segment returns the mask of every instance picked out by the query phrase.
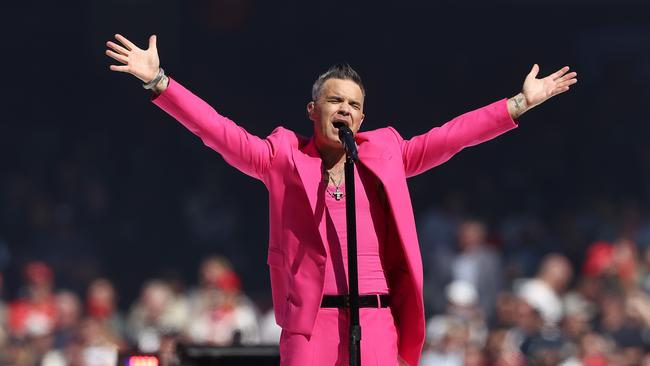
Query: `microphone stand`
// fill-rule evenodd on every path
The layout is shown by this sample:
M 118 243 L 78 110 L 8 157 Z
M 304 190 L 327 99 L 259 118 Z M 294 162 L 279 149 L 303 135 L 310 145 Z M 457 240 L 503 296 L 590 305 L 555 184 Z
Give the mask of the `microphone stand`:
M 346 160 L 344 168 L 345 174 L 346 219 L 347 233 L 348 271 L 349 295 L 349 366 L 361 366 L 361 350 L 360 346 L 361 334 L 361 330 L 359 312 L 358 267 L 357 258 L 357 244 L 355 194 L 354 165 L 355 161 L 358 161 L 358 155 L 350 129 L 340 128 L 339 133 L 342 143 L 344 140 L 344 134 L 348 132 L 347 145 L 345 142 L 346 152 Z

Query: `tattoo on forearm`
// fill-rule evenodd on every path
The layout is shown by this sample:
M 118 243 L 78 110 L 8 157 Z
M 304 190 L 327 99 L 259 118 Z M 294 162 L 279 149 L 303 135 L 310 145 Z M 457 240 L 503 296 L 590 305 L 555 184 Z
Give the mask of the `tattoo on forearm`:
M 519 95 L 514 96 L 508 100 L 508 109 L 510 113 L 512 118 L 515 119 L 519 118 L 528 109 L 524 95 L 519 94 Z
M 517 110 L 520 110 L 524 107 L 521 105 L 522 99 L 522 97 L 520 96 L 515 96 L 513 99 L 514 103 Z

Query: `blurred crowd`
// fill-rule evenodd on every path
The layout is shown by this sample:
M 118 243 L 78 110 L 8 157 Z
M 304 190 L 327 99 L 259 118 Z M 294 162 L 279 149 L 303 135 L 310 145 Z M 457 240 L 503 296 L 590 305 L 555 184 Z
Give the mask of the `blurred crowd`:
M 424 254 L 426 278 L 425 291 L 428 319 L 426 327 L 426 342 L 421 365 L 452 366 L 469 365 L 494 366 L 553 365 L 574 366 L 627 365 L 650 365 L 650 244 L 647 240 L 648 227 L 641 219 L 611 239 L 586 242 L 583 250 L 569 251 L 571 245 L 565 243 L 555 250 L 553 242 L 562 241 L 561 236 L 551 237 L 543 224 L 523 215 L 512 221 L 503 220 L 495 230 L 488 230 L 485 222 L 472 218 L 458 218 L 448 212 L 434 210 L 421 222 L 423 241 L 434 244 Z M 594 225 L 593 237 L 609 237 L 601 230 L 609 225 Z
M 468 365 L 491 366 L 557 365 L 614 366 L 650 365 L 650 221 L 638 210 L 610 206 L 565 215 L 553 225 L 532 214 L 512 214 L 490 222 L 465 215 L 467 210 L 431 208 L 420 214 L 419 226 L 425 276 L 426 341 L 420 365 L 453 366 Z M 179 344 L 225 346 L 277 345 L 281 334 L 268 301 L 264 303 L 245 294 L 241 275 L 226 256 L 207 256 L 199 263 L 195 287 L 187 287 L 180 282 L 162 277 L 145 281 L 136 299 L 121 299 L 115 278 L 95 277 L 80 287 L 69 288 L 57 282 L 58 272 L 46 261 L 26 261 L 23 267 L 18 290 L 10 296 L 3 294 L 0 279 L 0 365 L 27 366 L 113 366 L 121 354 L 158 354 L 162 365 L 181 365 L 177 350 Z M 257 276 L 267 275 L 261 268 Z
M 120 356 L 132 354 L 157 354 L 161 365 L 180 365 L 177 347 L 179 343 L 220 346 L 243 346 L 279 343 L 280 329 L 275 323 L 272 310 L 263 315 L 241 290 L 240 280 L 227 259 L 217 256 L 205 258 L 200 267 L 198 286 L 184 291 L 171 281 L 153 279 L 145 283 L 137 300 L 123 313 L 117 306 L 118 295 L 112 282 L 105 278 L 97 278 L 89 283 L 84 294 L 57 288 L 55 274 L 46 263 L 35 261 L 24 266 L 24 283 L 17 298 L 0 303 L 0 365 L 15 366 L 115 366 Z

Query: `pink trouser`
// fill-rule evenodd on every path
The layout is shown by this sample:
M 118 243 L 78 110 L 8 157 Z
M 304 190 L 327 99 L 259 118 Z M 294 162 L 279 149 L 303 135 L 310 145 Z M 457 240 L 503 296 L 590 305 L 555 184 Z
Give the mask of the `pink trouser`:
M 280 343 L 281 366 L 345 366 L 349 364 L 348 347 L 348 309 L 322 308 L 318 312 L 311 338 L 301 334 L 282 331 Z M 360 323 L 362 328 L 361 351 L 361 366 L 398 366 L 397 332 L 390 308 L 360 308 Z

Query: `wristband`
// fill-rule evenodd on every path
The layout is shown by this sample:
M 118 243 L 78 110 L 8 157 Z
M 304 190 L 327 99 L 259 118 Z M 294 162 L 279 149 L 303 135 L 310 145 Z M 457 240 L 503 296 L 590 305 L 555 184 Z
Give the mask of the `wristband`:
M 158 83 L 165 75 L 164 71 L 162 67 L 160 67 L 158 72 L 156 76 L 150 81 L 142 85 L 143 88 L 149 90 L 147 89 L 151 89 L 157 85 Z

